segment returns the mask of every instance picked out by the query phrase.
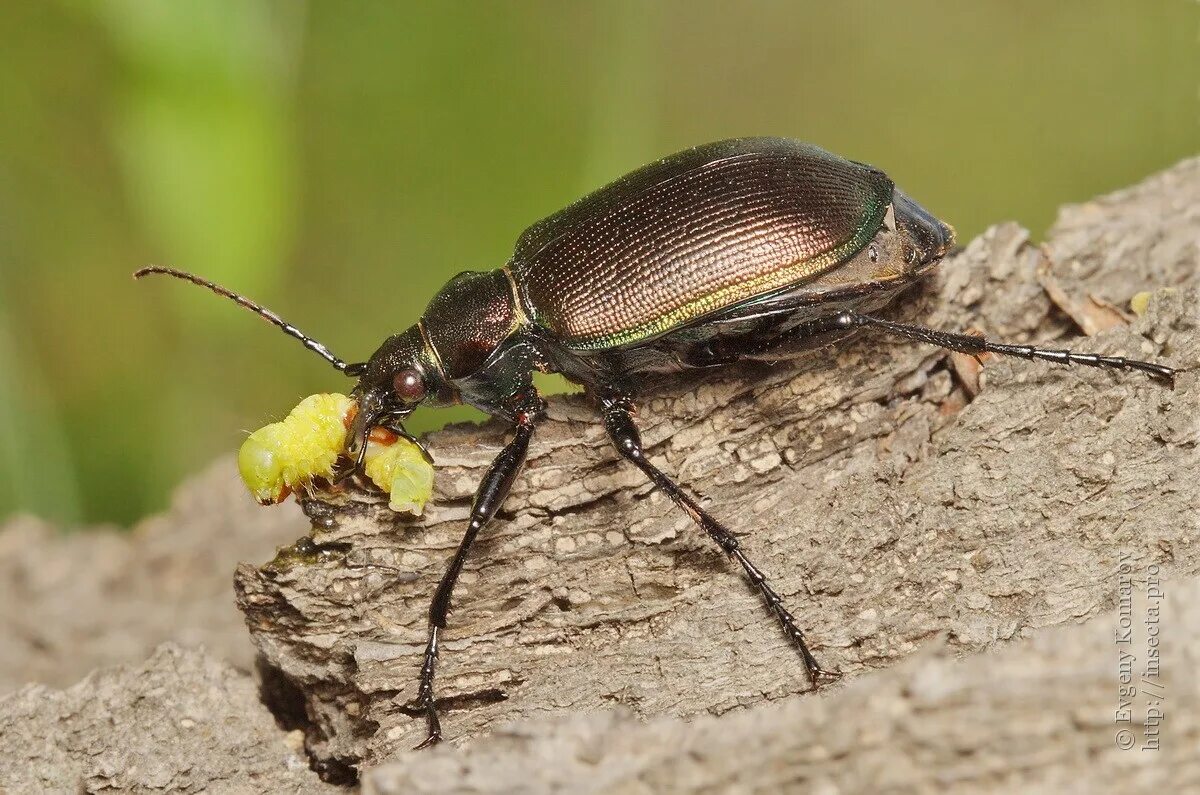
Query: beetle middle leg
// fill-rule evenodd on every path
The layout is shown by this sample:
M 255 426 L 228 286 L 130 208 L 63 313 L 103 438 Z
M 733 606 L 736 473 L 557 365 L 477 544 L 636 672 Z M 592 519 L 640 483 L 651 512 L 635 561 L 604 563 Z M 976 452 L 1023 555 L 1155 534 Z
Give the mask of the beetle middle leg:
M 434 681 L 441 631 L 445 629 L 453 590 L 464 564 L 470 547 L 478 534 L 491 520 L 501 505 L 526 458 L 529 440 L 544 409 L 544 403 L 535 393 L 523 400 L 523 408 L 515 413 L 516 426 L 513 438 L 501 451 L 485 475 L 474 498 L 467 529 L 435 593 L 429 612 L 429 635 L 420 674 L 417 696 L 410 707 L 425 714 L 427 722 L 427 736 L 416 748 L 423 748 L 438 743 L 443 738 L 434 695 Z
M 799 652 L 811 685 L 814 690 L 825 680 L 837 678 L 841 674 L 823 669 L 810 651 L 804 634 L 796 624 L 793 616 L 784 606 L 781 598 L 769 584 L 764 573 L 751 562 L 741 548 L 739 540 L 725 527 L 713 518 L 673 481 L 647 460 L 632 412 L 632 401 L 626 396 L 605 395 L 600 400 L 606 431 L 620 455 L 634 464 L 726 552 L 741 565 L 747 577 L 758 591 L 766 605 L 778 620 L 785 634 Z

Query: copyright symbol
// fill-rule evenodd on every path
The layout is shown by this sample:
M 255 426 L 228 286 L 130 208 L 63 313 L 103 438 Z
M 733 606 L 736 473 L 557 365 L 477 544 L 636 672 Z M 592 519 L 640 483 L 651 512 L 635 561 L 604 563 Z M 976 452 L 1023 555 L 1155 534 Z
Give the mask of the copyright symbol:
M 1135 739 L 1133 733 L 1127 729 L 1121 729 L 1116 732 L 1115 737 L 1115 743 L 1117 748 L 1121 750 L 1129 750 L 1134 745 Z

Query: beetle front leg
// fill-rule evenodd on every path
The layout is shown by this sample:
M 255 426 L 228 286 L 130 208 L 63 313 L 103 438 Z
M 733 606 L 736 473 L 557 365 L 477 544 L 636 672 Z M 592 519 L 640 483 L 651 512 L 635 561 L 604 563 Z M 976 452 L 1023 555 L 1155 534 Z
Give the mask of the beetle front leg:
M 428 640 L 420 675 L 417 695 L 411 709 L 423 712 L 427 721 L 427 736 L 416 748 L 423 748 L 438 743 L 442 738 L 440 720 L 437 712 L 433 686 L 439 650 L 440 632 L 445 629 L 453 590 L 464 564 L 470 547 L 478 534 L 491 520 L 501 505 L 526 458 L 529 441 L 545 404 L 534 393 L 523 403 L 524 408 L 515 413 L 516 426 L 513 439 L 503 448 L 486 473 L 475 496 L 467 529 L 448 568 L 440 582 L 430 607 Z
M 822 668 L 809 649 L 804 634 L 796 624 L 793 616 L 784 606 L 781 598 L 769 584 L 764 573 L 751 562 L 742 550 L 739 540 L 706 512 L 685 492 L 661 471 L 647 460 L 632 412 L 632 401 L 626 396 L 603 396 L 600 400 L 606 431 L 620 455 L 634 464 L 726 552 L 741 565 L 747 577 L 760 594 L 766 605 L 776 617 L 785 634 L 799 652 L 812 688 L 816 690 L 823 681 L 837 678 L 840 674 Z

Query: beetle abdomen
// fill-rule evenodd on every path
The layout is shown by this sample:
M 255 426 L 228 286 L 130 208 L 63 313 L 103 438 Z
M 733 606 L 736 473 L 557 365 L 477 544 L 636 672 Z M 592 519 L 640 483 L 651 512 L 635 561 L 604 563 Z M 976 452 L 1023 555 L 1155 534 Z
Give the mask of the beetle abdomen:
M 647 340 L 709 313 L 803 282 L 841 263 L 863 247 L 878 230 L 894 191 L 891 180 L 879 170 L 837 157 L 816 147 L 785 139 L 754 138 L 724 141 L 681 152 L 639 169 L 534 225 L 521 236 L 509 265 L 530 318 L 572 350 L 599 350 Z

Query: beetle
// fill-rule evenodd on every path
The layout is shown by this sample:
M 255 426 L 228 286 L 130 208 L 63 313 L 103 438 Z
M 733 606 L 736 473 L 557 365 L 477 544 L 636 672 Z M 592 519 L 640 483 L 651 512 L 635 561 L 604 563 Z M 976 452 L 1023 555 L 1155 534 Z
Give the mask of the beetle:
M 1158 363 L 993 341 L 891 321 L 874 315 L 929 272 L 954 244 L 954 230 L 897 188 L 883 171 L 804 143 L 782 138 L 739 138 L 694 147 L 641 167 L 528 228 L 507 263 L 496 270 L 460 273 L 439 291 L 416 323 L 386 339 L 367 361 L 349 364 L 274 313 L 216 284 L 174 269 L 152 266 L 134 274 L 165 273 L 210 288 L 263 316 L 358 382 L 352 394 L 359 407 L 345 446 L 361 468 L 369 432 L 379 424 L 403 432 L 403 422 L 417 406 L 467 403 L 513 424 L 512 437 L 488 469 L 475 495 L 465 533 L 434 595 L 428 617 L 428 637 L 412 711 L 426 718 L 427 734 L 419 748 L 441 741 L 442 732 L 434 697 L 435 670 L 452 593 L 473 541 L 495 516 L 524 460 L 545 405 L 531 381 L 534 371 L 561 373 L 591 394 L 616 453 L 636 466 L 740 566 L 800 655 L 812 688 L 838 675 L 819 666 L 793 616 L 732 533 L 646 456 L 633 413 L 635 400 L 657 376 L 751 360 L 773 362 L 790 359 L 867 329 L 974 355 L 991 353 L 1070 364 L 1139 370 L 1172 384 L 1176 370 Z

